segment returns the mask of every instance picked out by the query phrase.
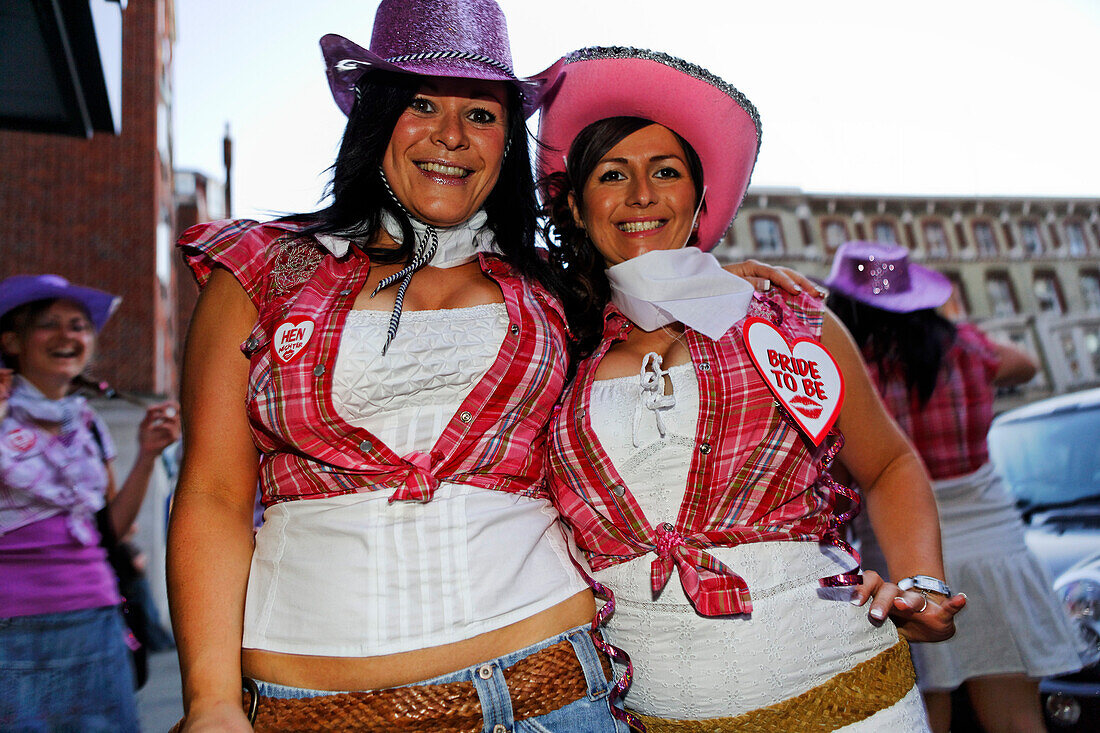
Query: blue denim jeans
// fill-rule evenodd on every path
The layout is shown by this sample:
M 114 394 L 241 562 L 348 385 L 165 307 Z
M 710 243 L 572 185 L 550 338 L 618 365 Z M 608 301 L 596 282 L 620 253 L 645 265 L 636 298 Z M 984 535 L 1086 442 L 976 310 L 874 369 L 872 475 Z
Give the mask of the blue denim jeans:
M 0 619 L 0 731 L 26 733 L 68 732 L 77 733 L 127 733 L 140 731 L 133 688 L 134 683 L 129 651 L 124 642 L 124 628 L 120 611 L 116 606 Z
M 425 685 L 462 681 L 470 683 L 475 687 L 483 710 L 483 733 L 627 733 L 628 727 L 611 716 L 608 698 L 613 681 L 607 681 L 587 624 L 512 653 L 460 670 L 415 683 Z M 547 714 L 518 721 L 514 720 L 510 695 L 502 670 L 535 653 L 566 639 L 570 641 L 581 664 L 588 688 L 588 695 Z M 339 693 L 283 686 L 256 680 L 261 696 L 284 699 L 315 697 Z M 493 673 L 484 680 L 479 670 L 488 665 Z

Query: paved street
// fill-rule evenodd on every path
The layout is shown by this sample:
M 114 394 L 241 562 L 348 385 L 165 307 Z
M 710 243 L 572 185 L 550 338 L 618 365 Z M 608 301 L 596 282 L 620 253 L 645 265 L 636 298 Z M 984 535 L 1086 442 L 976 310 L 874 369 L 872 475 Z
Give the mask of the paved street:
M 145 687 L 138 692 L 138 704 L 143 733 L 166 733 L 182 716 L 182 709 L 180 683 L 177 659 L 175 650 L 153 653 L 149 659 L 149 678 Z

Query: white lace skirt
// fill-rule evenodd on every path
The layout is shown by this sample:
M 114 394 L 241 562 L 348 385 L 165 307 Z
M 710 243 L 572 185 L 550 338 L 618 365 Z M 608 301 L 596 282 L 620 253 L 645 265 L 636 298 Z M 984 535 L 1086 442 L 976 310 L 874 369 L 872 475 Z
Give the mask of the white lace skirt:
M 865 607 L 852 606 L 850 588 L 822 589 L 818 579 L 850 569 L 852 562 L 848 555 L 805 542 L 766 542 L 709 550 L 713 555 L 739 573 L 748 582 L 754 608 L 750 615 L 708 617 L 698 614 L 687 599 L 675 573 L 655 602 L 648 586 L 650 555 L 600 571 L 595 578 L 614 590 L 617 606 L 606 627 L 610 641 L 631 655 L 635 679 L 626 696 L 626 707 L 646 715 L 685 720 L 736 716 L 796 696 L 896 645 L 899 636 L 891 623 L 872 625 Z M 842 730 L 860 732 L 889 730 L 893 733 L 928 731 L 923 704 L 915 687 L 895 705 Z
M 970 475 L 933 482 L 940 519 L 944 561 L 948 583 L 954 592 L 965 592 L 968 606 L 955 617 L 956 635 L 947 642 L 912 645 L 912 654 L 920 688 L 925 691 L 953 691 L 967 679 L 983 676 L 1020 673 L 1034 678 L 1078 670 L 1082 665 L 1080 654 L 1088 651 L 1053 595 L 1050 577 L 1025 545 L 1022 522 L 1000 479 L 988 464 Z M 881 571 L 886 564 L 865 520 L 858 523 L 864 566 Z

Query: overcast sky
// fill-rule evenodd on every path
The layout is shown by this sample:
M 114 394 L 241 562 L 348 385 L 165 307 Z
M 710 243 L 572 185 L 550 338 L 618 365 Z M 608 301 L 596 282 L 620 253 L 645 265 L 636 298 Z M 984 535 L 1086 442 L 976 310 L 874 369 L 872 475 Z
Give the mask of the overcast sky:
M 1100 196 L 1100 75 L 1095 55 L 1100 42 L 1100 0 L 928 0 L 916 3 L 875 0 L 610 0 L 498 0 L 508 18 L 516 73 L 534 75 L 567 51 L 587 45 L 632 45 L 664 51 L 703 65 L 739 88 L 762 112 L 763 142 L 752 185 L 797 187 L 807 191 L 900 194 Z M 234 140 L 234 215 L 256 218 L 317 208 L 345 121 L 329 94 L 317 40 L 332 31 L 368 47 L 376 2 L 355 0 L 175 0 L 177 35 L 174 56 L 174 165 L 222 179 L 221 140 L 227 122 Z

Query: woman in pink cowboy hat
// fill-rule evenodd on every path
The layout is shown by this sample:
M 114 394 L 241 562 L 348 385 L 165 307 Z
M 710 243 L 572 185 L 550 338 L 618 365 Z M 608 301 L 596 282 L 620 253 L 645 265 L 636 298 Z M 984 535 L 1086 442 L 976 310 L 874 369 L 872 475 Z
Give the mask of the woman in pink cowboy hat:
M 0 731 L 139 731 L 128 637 L 118 582 L 105 550 L 103 535 L 124 536 L 137 517 L 159 454 L 179 437 L 178 405 L 167 403 L 150 406 L 138 429 L 137 461 L 119 486 L 112 469 L 116 453 L 106 425 L 82 396 L 74 392 L 95 351 L 96 337 L 121 299 L 97 289 L 75 285 L 57 275 L 15 275 L 0 282 L 0 718 Z
M 985 731 L 1045 731 L 1038 693 L 1038 678 L 1081 668 L 1074 631 L 1052 595 L 1050 578 L 1024 544 L 1023 528 L 1011 498 L 990 465 L 986 437 L 992 419 L 995 388 L 1028 382 L 1038 367 L 1030 355 L 1012 346 L 993 343 L 972 324 L 953 324 L 935 311 L 951 297 L 951 282 L 940 273 L 910 262 L 904 247 L 868 242 L 848 242 L 838 248 L 827 283 L 830 290 L 828 305 L 848 327 L 867 362 L 871 377 L 887 408 L 917 448 L 932 478 L 939 514 L 945 567 L 951 583 L 966 586 L 971 606 L 960 619 L 956 635 L 947 643 L 914 648 L 913 659 L 934 732 L 947 733 L 951 719 L 951 691 L 963 685 Z M 866 522 L 856 522 L 866 564 L 888 577 L 898 577 Z
M 567 378 L 570 324 L 584 306 L 535 246 L 536 209 L 524 119 L 537 100 L 538 83 L 522 81 L 513 73 L 504 17 L 493 0 L 386 0 L 378 7 L 369 51 L 335 34 L 320 39 L 331 89 L 348 122 L 331 182 L 331 204 L 320 211 L 270 222 L 226 221 L 196 226 L 179 243 L 203 290 L 191 327 L 184 369 L 185 452 L 169 538 L 170 596 L 185 695 L 185 730 L 246 730 L 240 690 L 244 673 L 257 729 L 611 731 L 609 661 L 587 624 L 596 607 L 544 486 L 546 427 Z M 258 481 L 266 508 L 263 525 L 253 539 L 251 506 Z
M 545 74 L 539 154 L 550 231 L 575 290 L 588 300 L 589 321 L 573 328 L 591 354 L 580 363 L 551 432 L 551 485 L 555 501 L 594 570 L 594 578 L 615 597 L 599 611 L 610 641 L 632 657 L 634 677 L 624 700 L 651 731 L 698 730 L 928 730 L 905 643 L 887 614 L 909 640 L 940 640 L 953 633 L 953 615 L 966 603 L 944 585 L 935 508 L 928 480 L 904 436 L 881 407 L 849 336 L 811 294 L 756 293 L 708 254 L 728 227 L 745 193 L 761 137 L 758 113 L 744 95 L 706 70 L 665 54 L 630 48 L 588 48 L 570 54 Z M 906 592 L 868 572 L 860 585 L 858 562 L 841 536 L 843 522 L 855 511 L 859 497 L 829 479 L 828 468 L 835 458 L 866 486 L 866 507 L 901 574 L 924 578 Z

